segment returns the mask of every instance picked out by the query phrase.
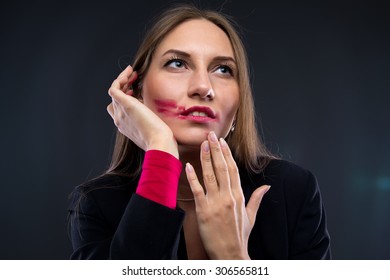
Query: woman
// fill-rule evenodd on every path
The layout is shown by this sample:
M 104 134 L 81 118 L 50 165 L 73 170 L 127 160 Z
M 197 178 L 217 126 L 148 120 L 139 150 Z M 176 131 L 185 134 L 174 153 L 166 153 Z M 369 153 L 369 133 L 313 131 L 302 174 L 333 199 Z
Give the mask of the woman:
M 71 235 L 74 251 L 71 258 L 78 259 L 325 259 L 330 258 L 329 238 L 321 198 L 315 177 L 309 172 L 291 163 L 274 158 L 266 149 L 257 136 L 245 49 L 231 22 L 220 13 L 201 10 L 191 6 L 181 6 L 165 11 L 149 31 L 140 46 L 133 65 L 126 68 L 111 85 L 109 92 L 112 102 L 107 109 L 118 129 L 111 165 L 107 172 L 98 178 L 76 188 L 70 205 Z

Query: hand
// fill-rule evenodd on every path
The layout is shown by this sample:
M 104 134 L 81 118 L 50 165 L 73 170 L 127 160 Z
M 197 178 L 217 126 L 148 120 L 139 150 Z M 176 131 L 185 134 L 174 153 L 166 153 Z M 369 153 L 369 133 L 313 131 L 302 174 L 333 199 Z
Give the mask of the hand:
M 269 190 L 270 186 L 262 186 L 254 191 L 246 207 L 243 193 L 241 187 L 238 169 L 227 144 L 221 137 L 220 143 L 213 131 L 208 135 L 208 141 L 203 142 L 201 146 L 201 164 L 206 193 L 203 189 L 192 166 L 188 162 L 186 166 L 186 175 L 195 199 L 196 213 L 200 235 L 204 246 L 208 254 L 211 259 L 249 259 L 247 248 L 249 236 L 252 230 L 260 203 L 265 193 Z
M 153 112 L 139 100 L 133 96 L 133 91 L 130 87 L 136 80 L 138 75 L 129 65 L 113 82 L 107 93 L 112 97 L 112 102 L 108 105 L 107 109 L 119 131 L 132 141 L 139 147 L 145 151 L 153 149 L 167 152 L 179 159 L 177 143 L 170 128 Z

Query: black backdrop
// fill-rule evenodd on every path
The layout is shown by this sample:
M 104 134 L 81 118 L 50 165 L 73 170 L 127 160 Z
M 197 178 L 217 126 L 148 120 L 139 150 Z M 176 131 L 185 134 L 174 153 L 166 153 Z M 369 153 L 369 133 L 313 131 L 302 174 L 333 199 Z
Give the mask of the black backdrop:
M 390 171 L 389 87 L 390 43 L 390 29 L 389 10 L 366 8 L 322 8 L 306 5 L 283 7 L 273 7 L 264 1 L 195 1 L 204 7 L 221 8 L 241 24 L 251 63 L 257 113 L 261 121 L 265 140 L 272 151 L 313 171 L 318 176 L 327 212 L 335 259 L 390 259 Z M 142 1 L 108 1 L 104 4 L 57 1 L 42 3 L 2 2 L 0 20 L 1 128 L 0 259 L 67 259 L 71 251 L 66 222 L 67 196 L 74 186 L 98 174 L 107 166 L 114 138 L 114 127 L 106 111 L 109 100 L 106 92 L 111 82 L 120 71 L 119 66 L 131 60 L 146 24 L 167 2 L 146 0 Z

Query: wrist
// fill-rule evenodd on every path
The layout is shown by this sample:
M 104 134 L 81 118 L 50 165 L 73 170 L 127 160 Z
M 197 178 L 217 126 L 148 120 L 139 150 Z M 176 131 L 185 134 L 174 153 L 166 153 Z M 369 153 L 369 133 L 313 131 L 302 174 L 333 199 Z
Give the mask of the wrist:
M 161 150 L 150 150 L 145 153 L 144 163 L 143 161 L 141 176 L 136 191 L 137 194 L 145 198 L 175 210 L 176 206 L 176 202 L 178 182 L 182 168 L 181 162 L 173 156 Z
M 172 134 L 168 135 L 158 135 L 160 136 L 156 139 L 151 141 L 146 150 L 146 151 L 151 150 L 159 150 L 170 154 L 176 158 L 179 159 L 178 145 L 177 142 Z
M 214 254 L 209 252 L 208 254 L 209 254 L 210 259 L 219 260 L 251 260 L 251 259 L 247 251 L 242 251 L 240 250 L 238 251 L 226 249 L 225 251 L 219 251 Z

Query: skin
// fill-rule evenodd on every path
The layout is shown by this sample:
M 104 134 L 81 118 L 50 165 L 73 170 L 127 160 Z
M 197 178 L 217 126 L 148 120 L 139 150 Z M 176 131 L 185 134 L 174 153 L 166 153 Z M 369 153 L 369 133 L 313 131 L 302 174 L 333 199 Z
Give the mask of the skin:
M 225 137 L 229 132 L 239 104 L 239 87 L 235 77 L 236 69 L 233 52 L 229 39 L 221 29 L 206 20 L 193 20 L 181 24 L 165 37 L 156 50 L 152 62 L 143 82 L 143 103 L 160 117 L 171 129 L 178 143 L 187 146 L 196 146 L 198 150 L 200 143 L 205 140 L 209 131 L 214 131 L 218 137 Z M 155 100 L 161 101 L 172 100 L 180 107 L 189 108 L 193 106 L 206 106 L 213 110 L 218 117 L 215 121 L 199 124 L 169 116 L 163 113 L 158 112 L 158 107 Z M 227 70 L 231 69 L 232 73 Z
M 130 86 L 137 78 L 137 74 L 129 65 L 112 84 L 109 90 L 112 102 L 107 109 L 119 131 L 125 135 L 141 148 L 146 151 L 153 149 L 162 150 L 180 159 L 186 168 L 179 181 L 178 197 L 194 198 L 194 202 L 178 202 L 178 206 L 186 212 L 184 227 L 188 256 L 197 259 L 205 258 L 218 259 L 250 259 L 247 250 L 248 241 L 262 197 L 268 190 L 270 186 L 262 186 L 254 191 L 246 207 L 237 167 L 229 147 L 223 139 L 229 132 L 239 105 L 239 88 L 236 77 L 236 68 L 232 47 L 226 34 L 217 26 L 207 20 L 190 20 L 179 25 L 166 36 L 157 48 L 148 71 L 142 83 L 142 100 L 132 97 Z M 206 107 L 214 112 L 213 118 L 195 118 L 183 116 L 183 111 L 194 106 Z

